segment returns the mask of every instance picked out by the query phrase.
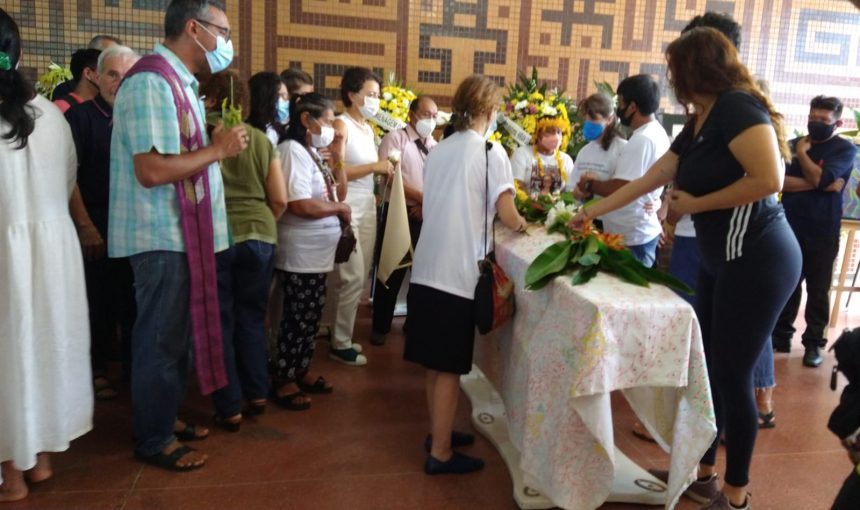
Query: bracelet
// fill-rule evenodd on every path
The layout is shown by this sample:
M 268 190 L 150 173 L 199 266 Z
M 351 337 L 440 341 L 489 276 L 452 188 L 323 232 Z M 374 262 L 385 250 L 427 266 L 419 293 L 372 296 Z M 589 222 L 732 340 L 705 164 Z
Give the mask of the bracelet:
M 591 219 L 590 215 L 588 213 L 585 205 L 583 205 L 581 209 L 581 211 L 584 217 L 584 221 L 587 221 Z

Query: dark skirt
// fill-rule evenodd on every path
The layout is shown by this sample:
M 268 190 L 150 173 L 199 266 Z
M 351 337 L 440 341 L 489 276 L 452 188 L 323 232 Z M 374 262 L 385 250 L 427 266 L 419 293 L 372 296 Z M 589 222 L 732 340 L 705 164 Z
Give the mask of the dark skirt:
M 408 314 L 407 318 L 408 330 L 405 344 L 404 359 L 421 365 L 428 369 L 446 373 L 466 374 L 471 371 L 475 333 L 475 324 L 473 300 L 468 299 L 419 284 L 411 284 L 407 299 Z

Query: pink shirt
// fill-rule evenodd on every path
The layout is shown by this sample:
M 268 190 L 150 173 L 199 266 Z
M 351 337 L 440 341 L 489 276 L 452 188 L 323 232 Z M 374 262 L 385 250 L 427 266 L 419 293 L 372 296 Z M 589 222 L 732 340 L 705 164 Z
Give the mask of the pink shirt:
M 390 132 L 383 137 L 378 151 L 380 160 L 385 160 L 392 149 L 401 150 L 401 167 L 404 184 L 419 191 L 423 190 L 424 177 L 423 172 L 426 155 L 420 150 L 416 141 L 421 138 L 410 124 L 406 128 Z M 429 152 L 437 143 L 431 135 L 421 141 Z M 415 205 L 416 201 L 407 199 L 407 205 Z

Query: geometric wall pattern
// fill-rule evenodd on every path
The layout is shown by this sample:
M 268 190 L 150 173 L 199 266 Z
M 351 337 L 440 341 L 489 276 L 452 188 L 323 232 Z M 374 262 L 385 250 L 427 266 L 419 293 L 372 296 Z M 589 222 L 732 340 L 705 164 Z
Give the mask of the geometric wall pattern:
M 651 73 L 665 82 L 664 49 L 691 17 L 708 10 L 730 13 L 743 26 L 742 58 L 752 71 L 770 81 L 774 101 L 793 127 L 804 126 L 808 100 L 819 92 L 841 97 L 849 107 L 860 108 L 860 11 L 845 0 L 319 0 L 227 0 L 226 5 L 238 59 L 234 65 L 247 77 L 257 71 L 299 66 L 314 76 L 317 88 L 336 98 L 341 71 L 357 63 L 374 69 L 384 76 L 392 72 L 417 90 L 435 96 L 442 105 L 448 104 L 458 82 L 471 73 L 483 73 L 505 83 L 515 79 L 517 72 L 536 66 L 541 74 L 577 99 L 595 91 L 594 81 L 607 81 L 613 84 L 630 74 Z M 17 20 L 23 31 L 26 56 L 22 64 L 33 72 L 44 69 L 49 60 L 66 63 L 70 53 L 98 33 L 114 34 L 139 51 L 149 52 L 162 33 L 163 12 L 168 0 L 3 0 L 4 8 Z M 667 96 L 662 107 L 675 109 Z

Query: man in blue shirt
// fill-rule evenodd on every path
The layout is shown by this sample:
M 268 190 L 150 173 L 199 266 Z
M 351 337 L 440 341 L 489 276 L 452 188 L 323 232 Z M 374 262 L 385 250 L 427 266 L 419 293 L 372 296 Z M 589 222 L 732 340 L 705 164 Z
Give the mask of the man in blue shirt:
M 95 399 L 103 400 L 115 397 L 116 393 L 106 378 L 108 354 L 119 323 L 122 334 L 123 367 L 126 375 L 130 375 L 130 343 L 131 327 L 134 321 L 134 300 L 131 269 L 127 258 L 111 259 L 106 257 L 105 239 L 107 239 L 110 147 L 113 123 L 113 107 L 117 90 L 125 74 L 139 58 L 133 50 L 124 46 L 115 45 L 100 54 L 97 63 L 97 81 L 99 92 L 92 100 L 72 106 L 65 114 L 70 126 L 78 158 L 77 184 L 70 202 L 70 212 L 77 228 L 85 258 L 85 269 L 91 329 L 91 350 Z
M 838 252 L 842 209 L 842 189 L 853 168 L 856 149 L 851 142 L 837 135 L 835 131 L 841 124 L 842 102 L 834 97 L 817 96 L 811 100 L 808 127 L 809 135 L 792 141 L 795 155 L 787 169 L 782 200 L 787 218 L 799 242 L 803 257 L 801 280 L 806 282 L 807 298 L 805 313 L 806 329 L 801 338 L 806 351 L 803 360 L 804 366 L 817 367 L 823 362 L 818 349 L 826 344 L 824 333 L 829 317 L 829 295 L 834 261 Z M 789 352 L 791 339 L 795 331 L 793 324 L 799 309 L 801 288 L 800 282 L 779 318 L 772 338 L 774 349 L 779 352 Z

